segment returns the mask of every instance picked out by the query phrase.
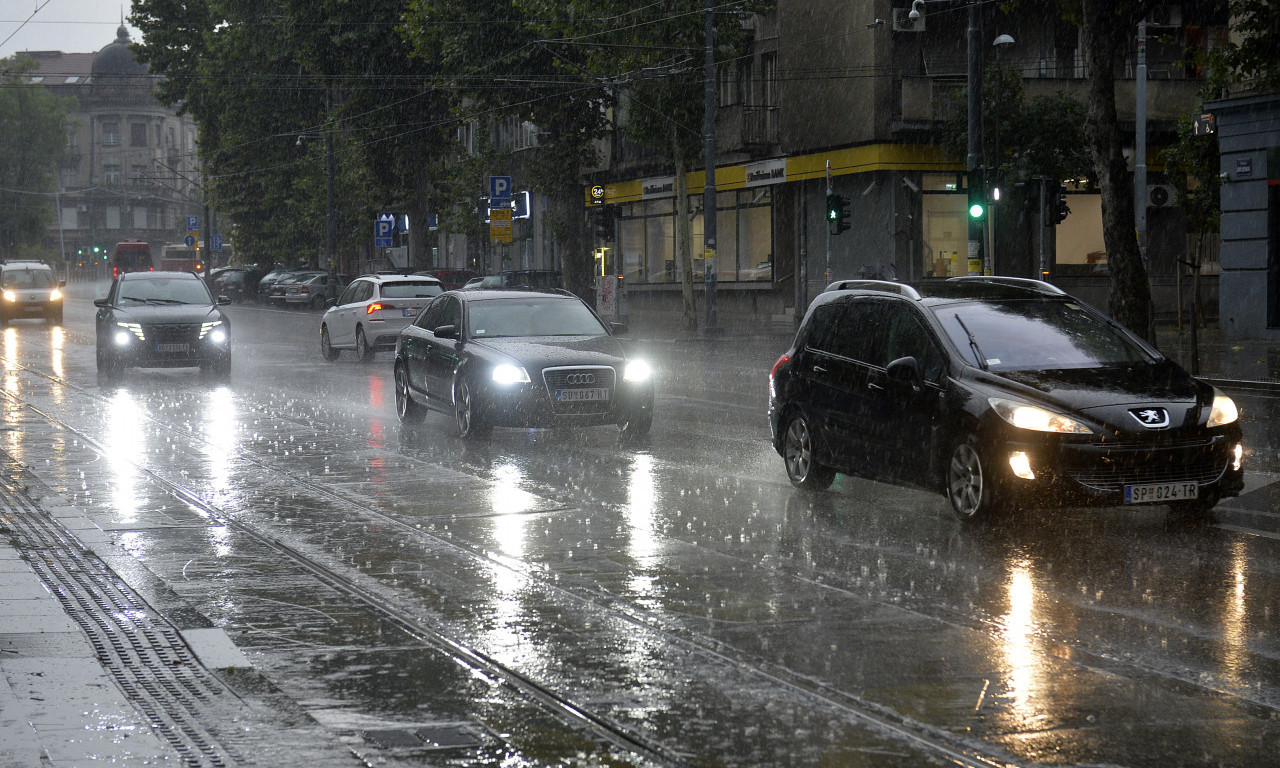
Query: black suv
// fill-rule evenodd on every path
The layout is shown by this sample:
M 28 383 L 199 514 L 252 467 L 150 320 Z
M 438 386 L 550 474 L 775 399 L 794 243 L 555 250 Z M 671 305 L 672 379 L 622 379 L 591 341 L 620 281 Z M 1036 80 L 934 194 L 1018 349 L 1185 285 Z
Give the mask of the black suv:
M 912 285 L 870 280 L 837 281 L 813 301 L 790 350 L 777 361 L 770 375 L 770 421 L 774 447 L 782 456 L 792 484 L 805 489 L 826 489 L 838 471 L 945 493 L 958 517 L 968 520 L 1006 507 L 1167 503 L 1191 512 L 1207 512 L 1221 497 L 1237 495 L 1243 487 L 1242 436 L 1235 403 L 1215 388 L 1196 379 L 1108 317 L 1046 282 L 1002 277 L 968 277 Z

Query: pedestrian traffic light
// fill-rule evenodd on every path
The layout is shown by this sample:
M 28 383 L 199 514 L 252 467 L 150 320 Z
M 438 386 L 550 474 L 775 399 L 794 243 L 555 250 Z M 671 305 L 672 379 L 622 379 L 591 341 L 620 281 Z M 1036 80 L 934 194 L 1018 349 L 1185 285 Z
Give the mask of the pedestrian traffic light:
M 830 234 L 837 235 L 852 228 L 848 220 L 850 215 L 849 201 L 843 196 L 833 193 L 827 195 L 827 220 Z
M 1055 224 L 1061 224 L 1070 213 L 1070 209 L 1067 203 L 1066 190 L 1065 186 L 1061 183 L 1057 183 L 1054 187 L 1053 192 L 1049 201 L 1052 205 L 1052 217 Z

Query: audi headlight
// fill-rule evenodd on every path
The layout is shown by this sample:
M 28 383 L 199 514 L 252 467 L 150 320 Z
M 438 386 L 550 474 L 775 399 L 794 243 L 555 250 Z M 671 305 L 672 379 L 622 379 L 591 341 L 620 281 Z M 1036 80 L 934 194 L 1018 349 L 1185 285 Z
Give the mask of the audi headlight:
M 56 301 L 62 299 L 62 294 L 58 288 L 53 288 L 50 294 L 49 301 Z
M 641 382 L 649 380 L 652 374 L 652 370 L 648 363 L 643 360 L 638 359 L 627 361 L 624 370 L 624 380 L 631 382 Z
M 3 297 L 5 301 L 11 302 L 15 302 L 17 298 L 16 294 L 11 290 L 3 290 Z
M 137 323 L 131 323 L 117 322 L 116 325 L 121 328 L 133 334 L 139 340 L 145 340 L 143 330 L 141 325 Z M 120 340 L 120 336 L 117 334 L 117 343 L 125 343 Z M 125 341 L 128 340 L 126 336 Z
M 1041 432 L 1075 434 L 1092 434 L 1092 429 L 1069 417 L 1040 407 L 1017 401 L 993 397 L 988 399 L 994 411 L 1010 424 L 1016 427 Z
M 518 383 L 526 383 L 531 382 L 526 370 L 523 367 L 507 364 L 502 364 L 494 367 L 492 373 L 492 379 L 495 383 L 507 385 Z
M 1239 416 L 1238 409 L 1233 400 L 1215 388 L 1213 401 L 1207 424 L 1208 427 L 1222 426 L 1235 422 Z

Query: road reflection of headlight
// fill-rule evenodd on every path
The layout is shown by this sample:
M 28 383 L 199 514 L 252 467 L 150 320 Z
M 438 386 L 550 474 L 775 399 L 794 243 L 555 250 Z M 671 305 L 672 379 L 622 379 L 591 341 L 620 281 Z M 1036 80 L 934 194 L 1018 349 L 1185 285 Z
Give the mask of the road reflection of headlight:
M 506 364 L 495 366 L 492 372 L 492 380 L 496 383 L 503 384 L 528 383 L 530 379 L 526 370 L 522 367 Z
M 631 382 L 641 382 L 646 381 L 652 376 L 652 369 L 646 361 L 637 359 L 627 361 L 624 371 L 624 380 Z

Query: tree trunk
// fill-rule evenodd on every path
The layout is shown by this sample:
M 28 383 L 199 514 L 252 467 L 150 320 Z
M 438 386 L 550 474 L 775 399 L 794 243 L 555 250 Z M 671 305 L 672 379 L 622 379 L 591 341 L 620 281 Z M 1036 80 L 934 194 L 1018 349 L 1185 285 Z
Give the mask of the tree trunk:
M 1091 152 L 1094 171 L 1100 187 L 1104 241 L 1112 284 L 1108 311 L 1113 318 L 1151 343 L 1155 343 L 1154 325 L 1148 276 L 1139 248 L 1134 225 L 1134 199 L 1130 174 L 1122 150 L 1115 104 L 1115 67 L 1119 51 L 1123 51 L 1131 28 L 1127 21 L 1128 14 L 1117 12 L 1116 0 L 1083 0 L 1081 36 L 1087 70 L 1088 112 L 1085 133 Z
M 691 233 L 686 172 L 684 153 L 674 122 L 670 128 L 672 153 L 675 164 L 675 192 L 676 196 L 675 217 L 675 255 L 680 279 L 683 302 L 683 322 L 686 330 L 698 330 L 697 310 L 693 290 L 693 275 L 691 255 Z

